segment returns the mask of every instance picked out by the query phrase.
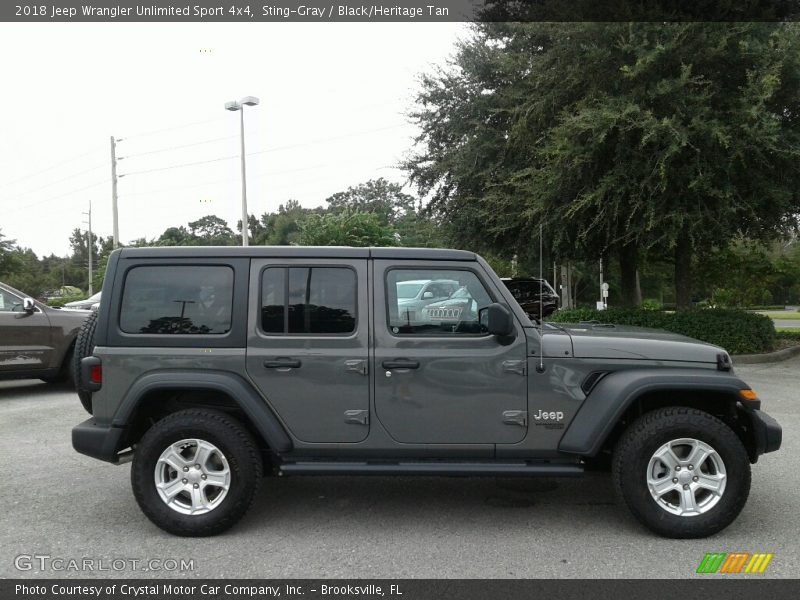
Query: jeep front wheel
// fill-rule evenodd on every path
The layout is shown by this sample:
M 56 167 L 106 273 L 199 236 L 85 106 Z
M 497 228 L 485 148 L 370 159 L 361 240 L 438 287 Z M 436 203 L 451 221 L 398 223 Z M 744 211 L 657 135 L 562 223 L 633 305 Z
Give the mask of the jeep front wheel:
M 213 410 L 189 409 L 172 414 L 154 424 L 146 433 L 136 448 L 131 473 L 132 486 L 136 499 L 146 516 L 159 527 L 173 534 L 192 537 L 215 535 L 229 528 L 242 518 L 253 502 L 261 476 L 262 462 L 255 441 L 242 424 L 227 414 Z
M 618 442 L 613 459 L 613 477 L 617 491 L 637 519 L 656 533 L 670 538 L 692 538 L 705 537 L 721 531 L 735 519 L 745 505 L 749 493 L 751 477 L 749 458 L 743 444 L 730 427 L 712 415 L 696 409 L 672 406 L 647 413 L 630 425 Z

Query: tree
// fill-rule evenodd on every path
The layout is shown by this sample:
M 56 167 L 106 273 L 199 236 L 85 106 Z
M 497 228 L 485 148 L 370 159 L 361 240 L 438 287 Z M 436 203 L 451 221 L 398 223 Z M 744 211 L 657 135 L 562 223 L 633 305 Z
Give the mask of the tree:
M 209 246 L 220 245 L 235 245 L 237 241 L 235 235 L 225 220 L 214 215 L 208 215 L 188 224 L 192 245 L 205 245 Z
M 193 237 L 191 233 L 183 226 L 171 227 L 164 231 L 161 235 L 155 242 L 156 245 L 169 246 L 179 246 L 192 245 Z M 134 243 L 134 245 L 141 245 L 143 244 L 138 244 Z
M 350 210 L 345 210 L 337 213 L 317 214 L 308 215 L 300 224 L 300 244 L 316 246 L 392 246 L 397 244 L 391 228 L 381 224 L 378 216 L 373 213 L 368 213 Z
M 791 215 L 800 211 L 800 172 L 794 166 L 800 157 L 800 30 L 796 23 L 634 23 L 492 23 L 475 25 L 473 38 L 461 44 L 452 64 L 424 77 L 417 109 L 410 115 L 422 128 L 417 149 L 403 165 L 422 194 L 431 194 L 433 211 L 449 221 L 462 243 L 508 256 L 529 249 L 540 223 L 544 223 L 553 253 L 563 258 L 618 258 L 623 303 L 635 303 L 636 273 L 645 250 L 673 256 L 677 306 L 690 305 L 693 256 L 725 245 L 737 234 L 763 239 L 795 226 Z
M 16 240 L 6 239 L 1 230 L 0 231 L 0 276 L 8 274 L 13 270 L 14 256 L 13 252 L 15 246 Z
M 307 209 L 302 207 L 297 200 L 290 200 L 284 205 L 280 205 L 276 213 L 264 213 L 259 220 L 256 229 L 251 225 L 251 232 L 253 232 L 253 243 L 257 245 L 291 245 L 298 242 L 300 234 L 300 222 L 309 214 L 322 211 L 322 209 Z
M 382 225 L 395 224 L 406 215 L 414 212 L 415 204 L 415 198 L 402 192 L 402 186 L 396 183 L 389 182 L 383 178 L 370 180 L 355 187 L 350 187 L 345 191 L 336 193 L 326 199 L 330 212 L 357 211 L 375 214 Z

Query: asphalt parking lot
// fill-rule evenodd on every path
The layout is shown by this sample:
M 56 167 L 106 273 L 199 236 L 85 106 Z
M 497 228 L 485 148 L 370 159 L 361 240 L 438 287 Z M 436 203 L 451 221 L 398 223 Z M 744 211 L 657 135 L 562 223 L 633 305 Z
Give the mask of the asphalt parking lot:
M 70 391 L 34 381 L 0 382 L 0 471 L 4 484 L 0 489 L 0 577 L 128 576 L 239 577 L 511 578 L 554 577 L 587 578 L 605 577 L 690 578 L 706 552 L 773 552 L 773 559 L 763 577 L 796 577 L 800 569 L 800 471 L 795 463 L 800 449 L 800 362 L 799 358 L 781 363 L 737 367 L 737 372 L 762 396 L 764 407 L 785 428 L 782 450 L 763 457 L 753 469 L 753 486 L 748 504 L 734 525 L 711 539 L 684 541 L 659 539 L 638 525 L 614 499 L 608 475 L 595 472 L 582 479 L 340 478 L 266 478 L 255 507 L 241 523 L 223 536 L 207 539 L 181 539 L 161 532 L 141 514 L 129 488 L 129 465 L 110 466 L 74 453 L 70 441 L 70 428 L 87 417 Z M 67 559 L 94 558 L 113 570 L 112 559 L 122 570 L 85 572 L 40 570 L 36 560 L 21 562 L 32 569 L 18 571 L 14 559 L 22 554 Z M 193 568 L 177 572 L 132 570 L 132 561 L 146 561 L 193 560 Z

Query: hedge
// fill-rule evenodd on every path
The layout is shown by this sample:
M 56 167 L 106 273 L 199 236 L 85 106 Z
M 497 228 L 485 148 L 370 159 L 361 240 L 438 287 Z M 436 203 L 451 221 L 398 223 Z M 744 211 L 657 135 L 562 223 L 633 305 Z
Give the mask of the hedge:
M 574 323 L 593 320 L 598 322 L 661 329 L 690 337 L 722 347 L 732 354 L 766 353 L 775 347 L 776 335 L 772 320 L 767 316 L 734 309 L 712 309 L 692 310 L 673 313 L 651 310 L 614 308 L 604 311 L 599 311 L 592 309 L 578 309 L 560 310 L 551 315 L 548 320 L 558 323 Z
M 47 302 L 47 305 L 53 308 L 59 308 L 63 307 L 66 303 L 74 301 L 83 300 L 87 298 L 87 296 L 78 295 L 74 296 L 67 296 L 56 298 L 54 298 Z

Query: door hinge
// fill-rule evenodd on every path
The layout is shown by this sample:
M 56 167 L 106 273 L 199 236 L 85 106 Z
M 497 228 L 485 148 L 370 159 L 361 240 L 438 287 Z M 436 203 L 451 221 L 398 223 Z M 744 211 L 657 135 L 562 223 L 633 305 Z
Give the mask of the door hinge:
M 505 360 L 502 364 L 504 372 L 514 373 L 520 375 L 526 375 L 526 360 Z
M 369 410 L 347 410 L 344 412 L 345 418 L 345 423 L 352 424 L 368 425 L 369 421 Z
M 516 425 L 526 427 L 528 422 L 527 411 L 517 410 L 512 410 L 508 411 L 503 411 L 503 424 Z
M 345 371 L 357 373 L 363 375 L 368 375 L 367 362 L 368 361 L 359 359 L 345 361 Z

